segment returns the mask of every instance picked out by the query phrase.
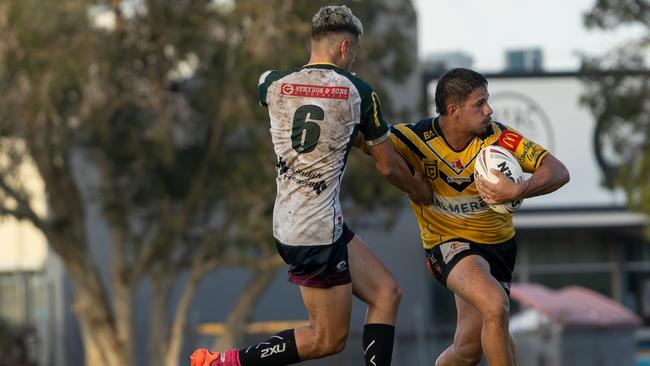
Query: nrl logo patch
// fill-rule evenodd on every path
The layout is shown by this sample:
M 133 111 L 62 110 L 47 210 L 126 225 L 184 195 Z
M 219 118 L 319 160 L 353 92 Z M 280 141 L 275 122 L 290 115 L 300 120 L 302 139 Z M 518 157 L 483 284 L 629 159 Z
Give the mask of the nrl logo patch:
M 424 160 L 424 171 L 427 177 L 431 178 L 429 179 L 434 179 L 438 177 L 438 161 L 436 160 Z

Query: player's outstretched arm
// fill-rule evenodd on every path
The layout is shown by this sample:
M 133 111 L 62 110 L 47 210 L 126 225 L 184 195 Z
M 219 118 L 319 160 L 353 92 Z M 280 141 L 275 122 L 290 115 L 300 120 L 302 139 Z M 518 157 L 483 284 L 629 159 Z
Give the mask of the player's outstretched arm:
M 404 159 L 395 152 L 392 146 L 390 139 L 387 139 L 382 142 L 368 147 L 374 159 L 376 167 L 380 174 L 392 184 L 409 195 L 410 199 L 416 203 L 420 203 L 428 205 L 432 203 L 433 199 L 431 186 L 419 171 L 415 170 L 415 173 L 412 173 Z
M 498 182 L 492 183 L 479 177 L 476 182 L 479 191 L 486 203 L 493 204 L 518 199 L 523 199 L 550 193 L 560 188 L 570 180 L 570 175 L 568 170 L 563 163 L 549 153 L 543 159 L 540 165 L 530 178 L 520 183 L 515 183 L 493 168 L 492 173 L 498 176 Z

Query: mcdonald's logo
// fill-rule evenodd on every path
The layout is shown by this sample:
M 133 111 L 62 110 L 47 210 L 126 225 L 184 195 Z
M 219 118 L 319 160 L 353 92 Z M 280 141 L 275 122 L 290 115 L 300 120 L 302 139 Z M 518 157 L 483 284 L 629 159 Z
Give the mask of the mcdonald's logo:
M 522 139 L 522 136 L 514 132 L 505 130 L 500 136 L 498 142 L 499 145 L 514 153 L 516 150 Z

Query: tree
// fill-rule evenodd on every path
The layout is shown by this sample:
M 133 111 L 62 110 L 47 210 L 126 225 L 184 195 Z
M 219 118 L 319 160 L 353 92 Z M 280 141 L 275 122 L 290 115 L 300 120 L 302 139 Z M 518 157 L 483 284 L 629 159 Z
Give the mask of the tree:
M 177 365 L 189 308 L 197 286 L 207 273 L 221 266 L 245 266 L 261 274 L 256 279 L 270 278 L 281 265 L 270 234 L 275 172 L 265 111 L 257 106 L 257 78 L 266 68 L 284 69 L 306 62 L 310 16 L 326 1 L 98 0 L 5 0 L 0 5 L 0 155 L 6 158 L 0 166 L 0 214 L 28 221 L 44 233 L 53 251 L 60 256 L 75 287 L 74 304 L 88 365 L 135 365 L 135 351 L 133 302 L 138 285 L 147 280 L 153 289 L 150 301 L 149 364 Z M 415 59 L 410 53 L 414 48 L 395 25 L 412 24 L 414 12 L 409 0 L 388 6 L 378 0 L 351 4 L 365 21 L 367 33 L 358 69 L 365 78 L 398 81 L 412 72 Z M 396 204 L 399 194 L 377 178 L 347 190 L 348 202 L 369 206 Z M 253 281 L 241 294 L 239 312 L 233 312 L 227 321 L 231 341 L 236 343 L 254 305 L 267 283 Z M 92 259 L 97 240 L 89 231 L 85 213 L 92 204 L 99 206 L 110 235 L 110 258 Z M 18 177 L 19 168 L 28 162 L 34 165 L 43 181 L 47 198 L 47 216 L 35 210 L 28 187 Z M 170 315 L 171 291 L 182 273 L 187 274 L 180 297 Z M 354 163 L 347 180 L 355 182 L 354 174 L 368 175 L 372 165 Z M 392 14 L 388 29 L 376 30 L 371 26 L 378 16 Z M 386 39 L 391 39 L 392 48 L 383 47 Z M 106 266 L 110 276 L 101 276 Z
M 628 0 L 622 1 L 598 0 L 590 11 L 585 14 L 584 20 L 587 27 L 608 30 L 626 26 L 635 26 L 643 29 L 643 34 L 636 39 L 632 39 L 599 56 L 585 57 L 583 61 L 582 70 L 587 91 L 582 100 L 590 109 L 596 120 L 594 139 L 595 154 L 604 174 L 604 184 L 610 188 L 617 187 L 625 191 L 630 205 L 634 210 L 650 213 L 650 145 L 650 76 L 647 57 L 650 50 L 650 4 L 645 0 Z

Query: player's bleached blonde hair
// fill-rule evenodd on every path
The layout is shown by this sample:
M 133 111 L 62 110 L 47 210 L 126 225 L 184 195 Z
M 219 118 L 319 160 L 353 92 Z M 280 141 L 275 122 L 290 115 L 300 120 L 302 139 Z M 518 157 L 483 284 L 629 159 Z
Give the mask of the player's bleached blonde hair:
M 342 5 L 340 6 L 326 6 L 321 8 L 312 18 L 312 24 L 311 35 L 313 39 L 317 39 L 328 33 L 348 32 L 360 36 L 363 34 L 363 27 L 361 22 L 352 12 L 347 6 Z

